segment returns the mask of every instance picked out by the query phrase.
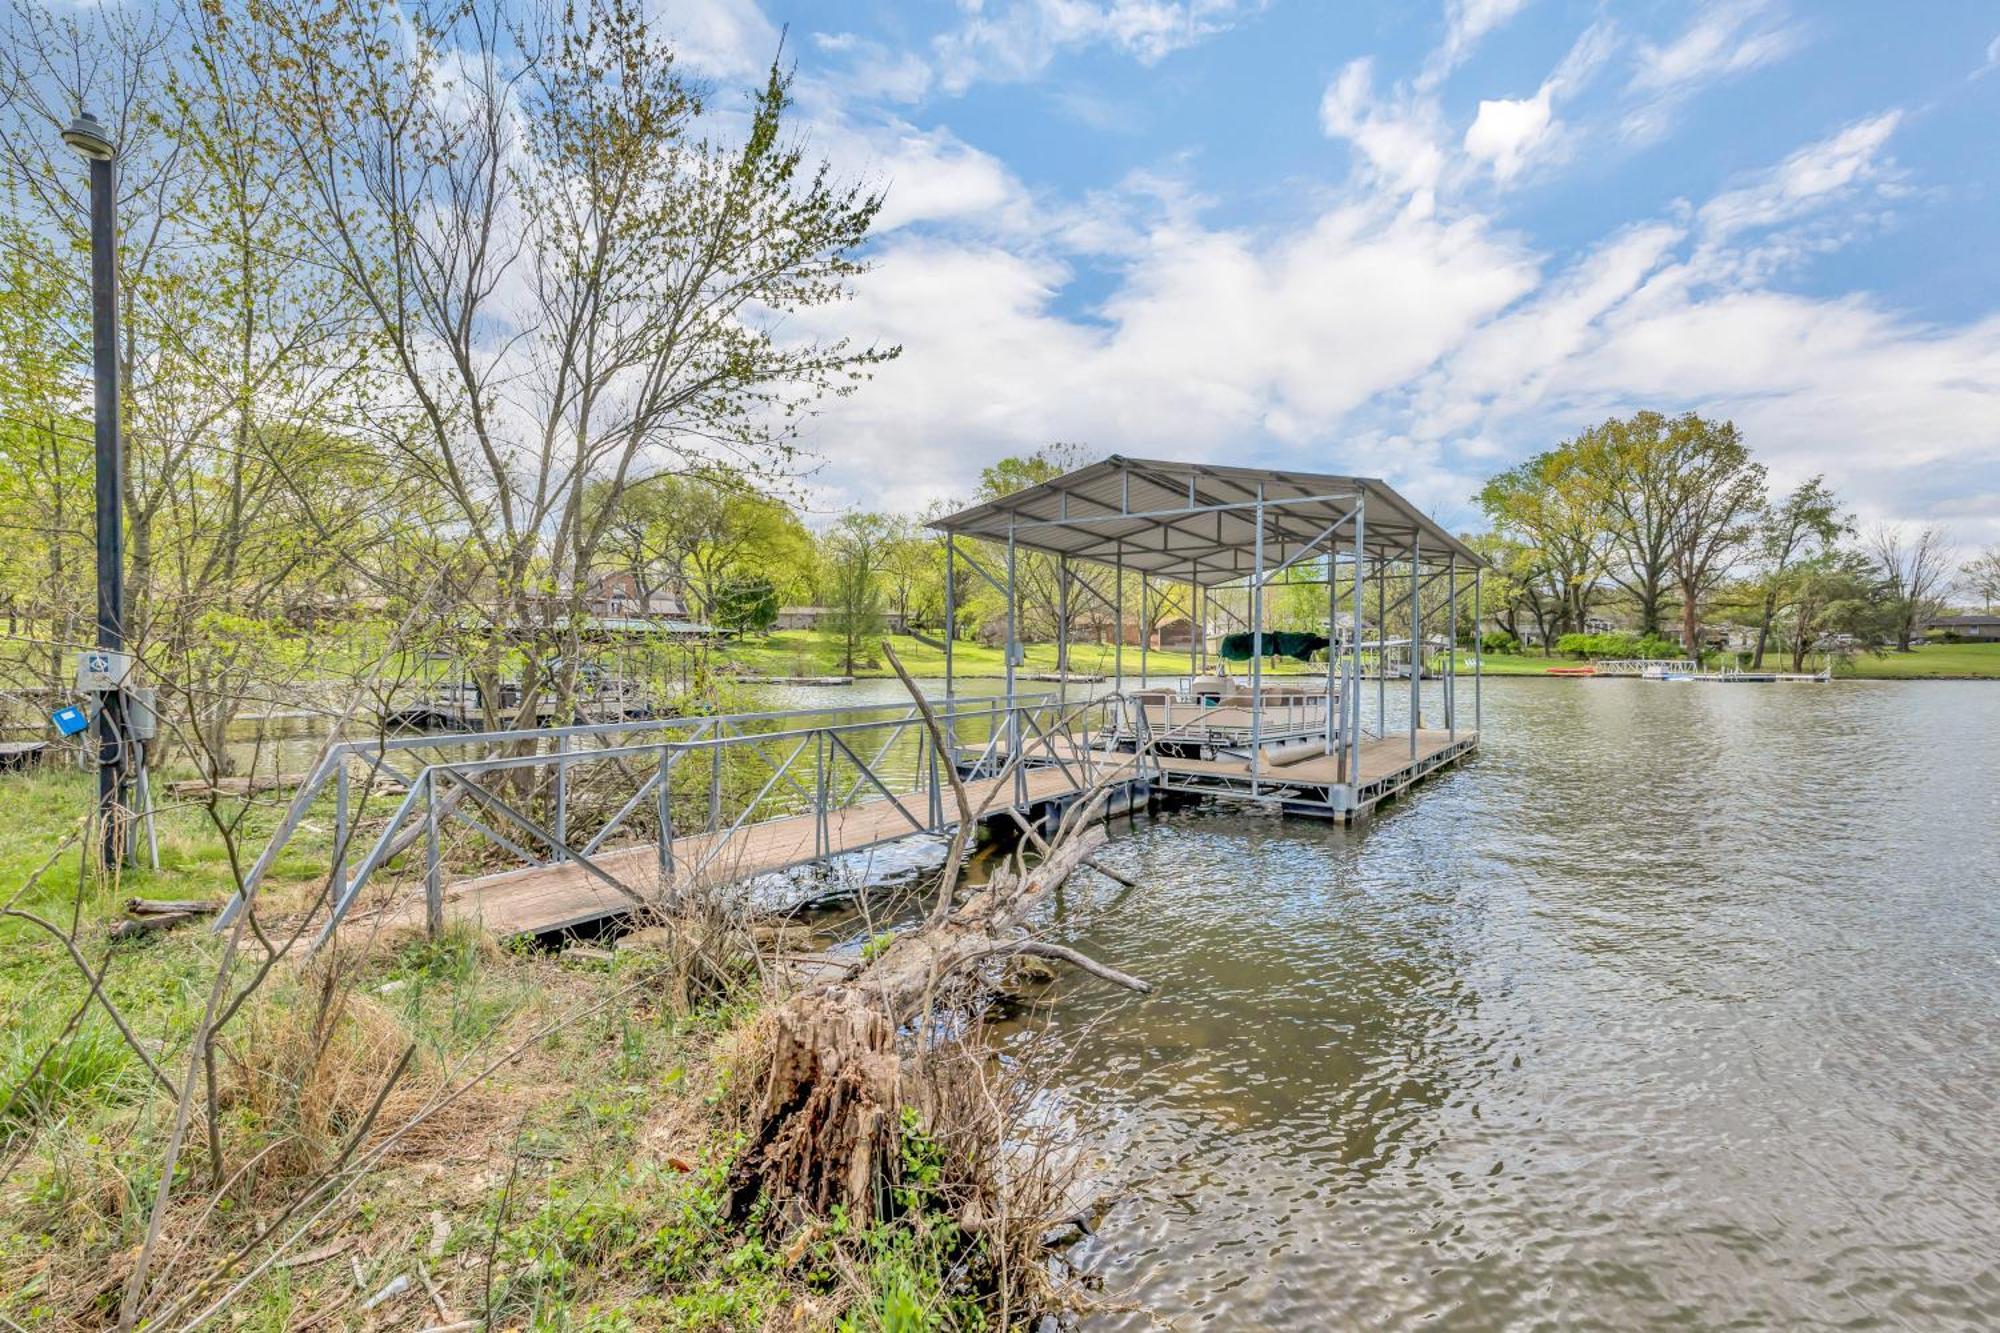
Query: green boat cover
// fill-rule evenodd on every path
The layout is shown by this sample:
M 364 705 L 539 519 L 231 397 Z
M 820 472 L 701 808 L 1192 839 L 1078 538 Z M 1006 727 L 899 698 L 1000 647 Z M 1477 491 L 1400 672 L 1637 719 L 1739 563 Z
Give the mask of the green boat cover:
M 1330 646 L 1326 636 L 1302 632 L 1266 631 L 1262 637 L 1266 657 L 1289 657 L 1304 662 Z M 1249 632 L 1224 635 L 1220 645 L 1220 656 L 1225 660 L 1237 662 L 1250 661 L 1255 649 L 1255 636 Z

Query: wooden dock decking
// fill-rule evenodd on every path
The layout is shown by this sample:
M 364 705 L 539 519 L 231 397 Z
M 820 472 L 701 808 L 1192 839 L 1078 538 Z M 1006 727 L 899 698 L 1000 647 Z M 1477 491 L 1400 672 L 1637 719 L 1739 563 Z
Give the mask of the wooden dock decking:
M 444 887 L 445 913 L 449 921 L 469 921 L 502 936 L 549 933 L 582 927 L 632 911 L 636 904 L 574 861 L 461 879 Z M 705 882 L 735 882 L 804 865 L 828 856 L 855 852 L 923 832 L 892 802 L 880 796 L 828 813 L 828 848 L 817 846 L 818 817 L 808 813 L 748 824 L 729 837 L 726 846 L 699 876 Z M 655 843 L 594 853 L 591 863 L 648 900 L 657 897 L 661 884 Z M 1030 769 L 1023 775 L 1029 806 L 1075 794 L 1079 784 L 1059 767 Z M 674 860 L 682 875 L 693 874 L 724 835 L 704 832 L 674 839 Z M 392 909 L 382 920 L 383 926 L 423 926 L 424 905 L 420 898 Z M 989 778 L 965 784 L 975 808 L 992 793 L 999 780 Z M 925 795 L 905 797 L 902 805 L 920 821 L 928 815 Z M 946 798 L 947 819 L 955 824 L 953 802 Z M 991 810 L 997 813 L 1007 808 L 997 798 Z

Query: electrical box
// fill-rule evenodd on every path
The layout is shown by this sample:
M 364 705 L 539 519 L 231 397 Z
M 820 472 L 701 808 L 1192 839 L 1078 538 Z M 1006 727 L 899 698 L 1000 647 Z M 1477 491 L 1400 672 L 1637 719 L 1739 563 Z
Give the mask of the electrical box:
M 132 673 L 133 658 L 130 654 L 103 649 L 88 649 L 78 653 L 76 687 L 81 693 L 104 693 L 118 690 L 126 684 Z
M 125 694 L 125 726 L 128 737 L 140 741 L 151 741 L 156 738 L 158 729 L 157 706 L 157 690 L 149 687 L 129 688 Z
M 69 706 L 58 710 L 50 716 L 60 735 L 66 737 L 76 735 L 88 729 L 89 721 L 83 710 L 73 706 Z

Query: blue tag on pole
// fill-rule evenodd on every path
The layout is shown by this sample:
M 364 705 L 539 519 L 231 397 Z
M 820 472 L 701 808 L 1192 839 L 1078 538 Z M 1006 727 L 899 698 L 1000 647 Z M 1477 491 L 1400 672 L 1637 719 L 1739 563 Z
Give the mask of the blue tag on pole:
M 74 706 L 67 706 L 52 714 L 52 720 L 61 735 L 66 737 L 80 733 L 88 728 L 88 719 L 82 710 Z

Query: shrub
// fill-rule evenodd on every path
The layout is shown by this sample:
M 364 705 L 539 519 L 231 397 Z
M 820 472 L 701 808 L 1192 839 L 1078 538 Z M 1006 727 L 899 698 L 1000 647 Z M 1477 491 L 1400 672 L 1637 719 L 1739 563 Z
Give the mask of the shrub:
M 1559 636 L 1555 645 L 1558 652 L 1572 657 L 1595 659 L 1674 659 L 1684 656 L 1678 644 L 1658 636 L 1640 636 L 1622 632 L 1593 634 L 1570 633 Z
M 1498 630 L 1487 632 L 1481 636 L 1480 643 L 1483 652 L 1491 654 L 1511 654 L 1520 652 L 1520 642 L 1511 634 Z

